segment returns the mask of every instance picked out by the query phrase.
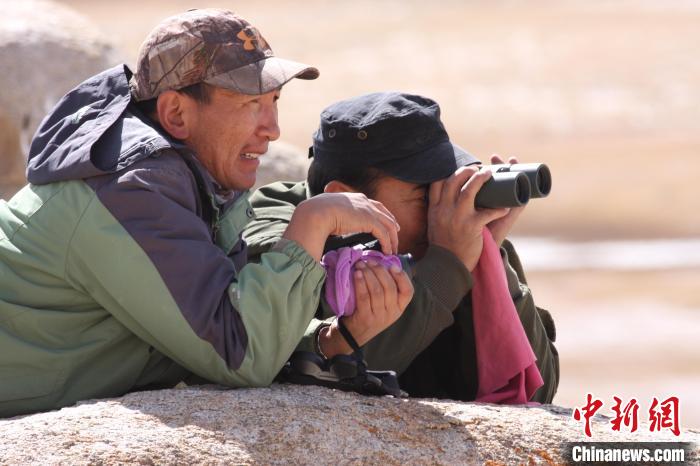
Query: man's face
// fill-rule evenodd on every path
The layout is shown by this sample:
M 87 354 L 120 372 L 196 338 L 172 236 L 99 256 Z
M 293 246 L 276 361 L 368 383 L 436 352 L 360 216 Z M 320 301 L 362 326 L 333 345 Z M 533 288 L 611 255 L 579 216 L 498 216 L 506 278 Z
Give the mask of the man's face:
M 256 181 L 256 173 L 259 163 L 258 156 L 267 151 L 269 141 L 278 139 L 280 134 L 277 117 L 277 101 L 280 95 L 279 90 L 256 96 L 245 95 L 217 87 L 211 87 L 210 102 L 204 103 L 197 102 L 189 119 L 190 137 L 185 141 L 208 171 L 223 188 L 234 190 L 243 190 L 250 189 Z
M 400 226 L 398 234 L 399 242 L 399 254 L 411 253 L 416 259 L 420 259 L 425 253 L 428 246 L 427 233 L 427 215 L 428 209 L 426 192 L 430 185 L 420 185 L 406 182 L 387 176 L 379 179 L 375 184 L 372 198 L 382 203 L 395 217 Z

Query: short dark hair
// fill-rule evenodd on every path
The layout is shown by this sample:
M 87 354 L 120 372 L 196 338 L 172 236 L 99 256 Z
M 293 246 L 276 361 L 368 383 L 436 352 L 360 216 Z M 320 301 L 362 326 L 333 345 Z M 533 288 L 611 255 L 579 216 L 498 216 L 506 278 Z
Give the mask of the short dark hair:
M 371 198 L 374 197 L 376 185 L 378 181 L 387 176 L 383 171 L 375 167 L 358 165 L 349 167 L 340 168 L 336 166 L 328 166 L 320 163 L 313 158 L 307 173 L 307 182 L 310 194 L 313 196 L 323 193 L 326 185 L 334 180 L 342 182 Z
M 200 104 L 208 104 L 211 100 L 211 92 L 212 94 L 211 86 L 203 82 L 198 82 L 200 83 L 193 84 L 177 90 L 177 91 L 190 97 Z M 150 117 L 151 117 L 157 113 L 157 97 L 147 100 L 136 102 L 137 106 L 142 113 Z

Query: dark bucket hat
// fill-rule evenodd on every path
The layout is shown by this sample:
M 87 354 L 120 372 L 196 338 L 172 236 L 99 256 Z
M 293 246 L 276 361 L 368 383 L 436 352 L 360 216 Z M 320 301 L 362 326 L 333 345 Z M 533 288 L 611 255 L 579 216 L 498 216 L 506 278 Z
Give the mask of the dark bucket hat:
M 449 177 L 459 167 L 480 162 L 479 160 L 458 146 L 450 142 L 448 135 L 440 119 L 440 109 L 436 101 L 420 96 L 395 92 L 383 92 L 364 95 L 334 103 L 321 112 L 320 125 L 313 137 L 313 145 L 308 153 L 321 165 L 334 166 L 340 168 L 360 165 L 378 168 L 390 176 L 410 183 L 425 184 Z

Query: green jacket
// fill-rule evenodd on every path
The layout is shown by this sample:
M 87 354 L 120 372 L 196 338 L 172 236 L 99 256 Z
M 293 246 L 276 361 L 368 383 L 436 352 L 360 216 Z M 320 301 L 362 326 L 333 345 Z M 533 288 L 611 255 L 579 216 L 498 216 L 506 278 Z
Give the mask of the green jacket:
M 30 183 L 8 202 L 0 200 L 0 418 L 69 405 L 81 399 L 118 396 L 130 390 L 172 386 L 182 380 L 197 378 L 234 387 L 268 385 L 273 379 L 301 339 L 317 307 L 325 274 L 321 266 L 295 242 L 283 241 L 260 257 L 258 263 L 247 265 L 247 248 L 239 235 L 254 215 L 245 193 L 222 193 L 188 148 L 168 139 L 131 104 L 126 67 L 120 66 L 93 77 L 66 96 L 45 120 L 31 145 L 28 174 Z
M 440 247 L 431 245 L 422 259 L 417 262 L 413 281 L 415 291 L 413 299 L 399 320 L 367 344 L 363 350 L 370 369 L 392 369 L 400 374 L 402 387 L 413 396 L 444 397 L 462 400 L 471 400 L 475 398 L 478 385 L 470 292 L 472 285 L 472 275 L 453 254 Z M 501 250 L 509 288 L 519 316 L 537 359 L 537 364 L 545 384 L 537 391 L 533 399 L 542 402 L 551 402 L 557 389 L 559 377 L 559 363 L 557 351 L 553 344 L 555 337 L 554 323 L 548 311 L 536 307 L 526 281 L 520 261 L 511 243 L 506 240 Z M 310 196 L 305 183 L 287 183 L 277 182 L 261 188 L 252 195 L 251 202 L 256 212 L 256 219 L 246 226 L 244 234 L 252 261 L 274 246 L 287 226 L 296 205 Z M 332 314 L 323 301 L 314 319 L 297 349 L 312 351 L 315 332 L 323 322 L 332 319 Z

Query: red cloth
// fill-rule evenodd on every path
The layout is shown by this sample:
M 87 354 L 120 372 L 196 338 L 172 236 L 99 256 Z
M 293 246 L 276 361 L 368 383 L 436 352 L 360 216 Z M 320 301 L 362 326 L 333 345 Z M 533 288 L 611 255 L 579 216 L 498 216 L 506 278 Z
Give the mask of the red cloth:
M 523 404 L 528 402 L 538 388 L 545 384 L 535 363 L 536 359 L 519 318 L 509 291 L 500 252 L 488 228 L 483 229 L 483 250 L 478 264 L 473 272 L 474 284 L 472 295 L 473 315 L 479 385 L 475 401 L 505 404 Z

